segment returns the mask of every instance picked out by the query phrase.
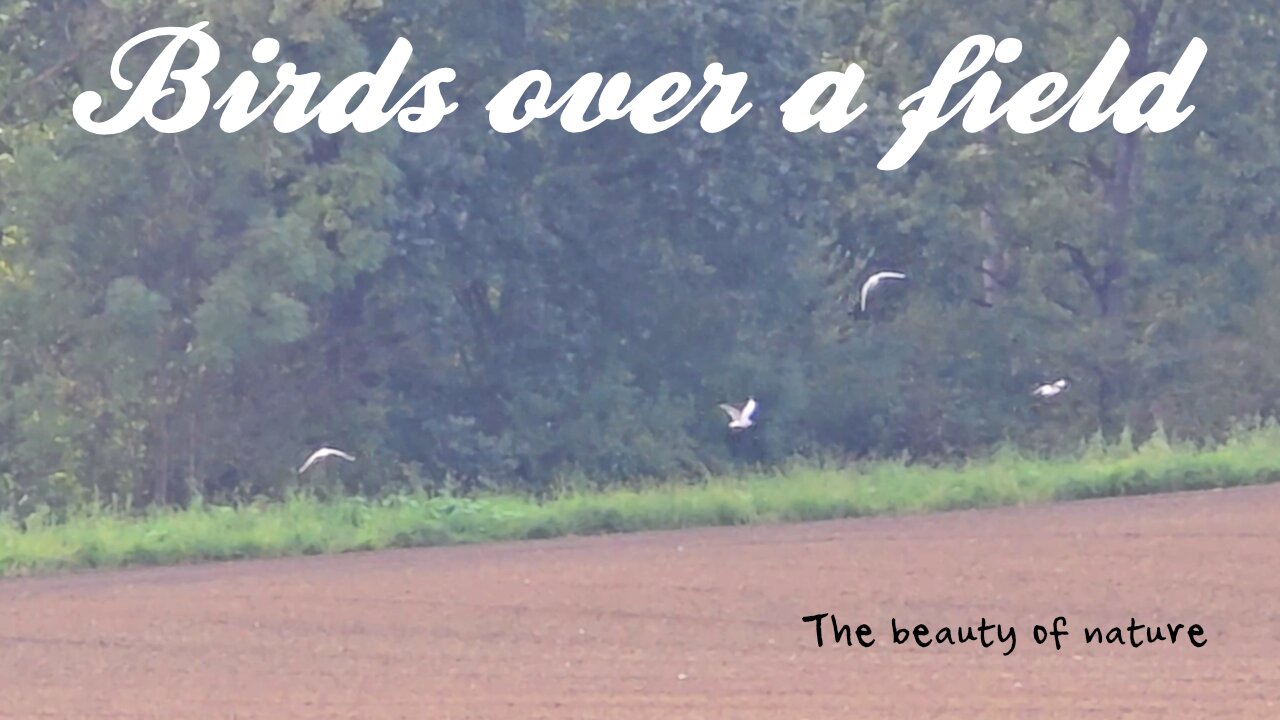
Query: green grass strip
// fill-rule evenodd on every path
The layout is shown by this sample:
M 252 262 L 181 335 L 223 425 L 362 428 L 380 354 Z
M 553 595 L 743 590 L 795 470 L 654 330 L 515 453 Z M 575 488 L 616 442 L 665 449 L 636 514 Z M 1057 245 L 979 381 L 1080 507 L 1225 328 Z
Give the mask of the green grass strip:
M 795 522 L 889 514 L 900 514 L 1259 484 L 1280 480 L 1280 428 L 1270 425 L 1209 448 L 1170 443 L 1159 437 L 1138 447 L 1092 445 L 1069 456 L 1042 458 L 1007 449 L 980 460 L 941 466 L 887 459 L 831 469 L 798 463 L 775 472 L 691 483 L 653 483 L 642 488 L 568 492 L 543 502 L 509 494 L 468 499 L 409 494 L 371 500 L 355 498 L 326 502 L 300 495 L 279 504 L 158 511 L 139 517 L 92 509 L 59 523 L 28 520 L 26 529 L 0 517 L 0 577 L 79 569 L 337 553 L 392 548 L 756 523 Z

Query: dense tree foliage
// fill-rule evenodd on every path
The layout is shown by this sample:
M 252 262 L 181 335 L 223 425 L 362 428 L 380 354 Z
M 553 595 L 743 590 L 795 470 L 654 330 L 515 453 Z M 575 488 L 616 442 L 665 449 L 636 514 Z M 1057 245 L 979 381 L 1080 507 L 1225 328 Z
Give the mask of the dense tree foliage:
M 295 482 L 295 467 L 315 445 L 332 442 L 362 458 L 340 474 L 352 492 L 403 485 L 544 487 L 575 473 L 600 480 L 682 475 L 815 454 L 974 455 L 1005 441 L 1041 447 L 1125 429 L 1207 438 L 1280 408 L 1277 201 L 1280 196 L 1279 8 L 1265 1 L 1097 0 L 854 3 L 837 0 L 326 0 L 0 1 L 0 511 L 114 500 L 135 505 L 278 494 Z M 265 120 L 229 136 L 210 118 L 189 133 L 91 136 L 71 121 L 72 98 L 88 88 L 113 96 L 107 73 L 116 47 L 145 28 L 207 20 L 224 53 L 215 88 L 250 68 L 272 87 L 271 69 L 250 63 L 247 50 L 262 36 L 281 38 L 283 59 L 324 75 L 323 87 L 378 65 L 398 36 L 415 44 L 406 84 L 438 66 L 455 67 L 457 112 L 430 134 L 275 132 Z M 1000 126 L 972 135 L 951 123 L 898 172 L 875 168 L 901 129 L 898 102 L 922 86 L 954 44 L 973 32 L 1022 38 L 1024 56 L 999 70 L 1008 93 L 1048 69 L 1082 83 L 1116 36 L 1133 49 L 1117 94 L 1138 75 L 1171 68 L 1192 37 L 1203 37 L 1210 52 L 1187 100 L 1197 111 L 1169 135 L 1052 129 L 1027 137 Z M 703 133 L 694 116 L 661 135 L 638 134 L 625 121 L 570 135 L 549 120 L 509 136 L 490 131 L 483 104 L 512 77 L 531 68 L 547 69 L 561 91 L 584 72 L 628 72 L 638 84 L 675 70 L 697 79 L 710 61 L 750 75 L 745 98 L 757 108 L 725 133 Z M 856 61 L 866 70 L 867 114 L 836 134 L 785 132 L 777 106 L 808 77 Z M 878 296 L 869 313 L 850 315 L 860 281 L 879 268 L 905 269 L 912 282 Z M 758 428 L 730 437 L 718 405 L 750 394 L 761 400 Z M 1060 403 L 1032 403 L 1029 388 L 1065 373 L 1077 382 Z

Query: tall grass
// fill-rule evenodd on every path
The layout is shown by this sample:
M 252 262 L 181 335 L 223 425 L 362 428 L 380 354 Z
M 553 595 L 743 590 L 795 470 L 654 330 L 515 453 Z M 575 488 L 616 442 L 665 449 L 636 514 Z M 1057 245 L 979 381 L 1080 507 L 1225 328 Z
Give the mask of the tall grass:
M 178 511 L 157 511 L 140 518 L 102 510 L 87 511 L 60 523 L 28 519 L 26 528 L 0 519 L 0 577 L 68 569 L 345 552 L 388 548 L 753 523 L 790 522 L 1067 500 L 1072 499 L 1233 486 L 1280 481 L 1280 428 L 1269 426 L 1239 434 L 1228 442 L 1207 448 L 1170 443 L 1159 436 L 1139 447 L 1094 444 L 1068 456 L 1044 458 L 1006 449 L 984 459 L 943 466 L 883 460 L 833 469 L 797 464 L 777 471 L 697 483 L 661 483 L 641 489 L 566 492 L 543 503 L 511 494 L 468 499 L 409 494 L 373 500 L 357 498 L 324 502 L 300 494 L 278 504 L 237 507 L 202 507 Z

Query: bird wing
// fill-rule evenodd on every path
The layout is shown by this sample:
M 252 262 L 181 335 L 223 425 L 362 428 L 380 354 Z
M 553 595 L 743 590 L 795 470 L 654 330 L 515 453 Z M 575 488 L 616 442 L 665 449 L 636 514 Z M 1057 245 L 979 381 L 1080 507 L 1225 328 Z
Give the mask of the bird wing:
M 757 402 L 752 398 L 750 398 L 742 410 L 741 414 L 742 420 L 750 420 L 757 407 Z
M 319 460 L 320 454 L 318 453 L 313 453 L 298 470 L 298 474 L 302 474 Z
M 325 447 L 315 451 L 306 461 L 298 471 L 299 475 L 303 473 L 314 464 L 327 457 L 336 456 L 348 461 L 354 462 L 356 458 L 349 454 L 338 449 Z
M 866 301 L 869 292 L 877 286 L 883 279 L 892 279 L 905 280 L 907 276 L 903 273 L 890 271 L 884 271 L 872 275 L 863 285 L 861 292 L 861 308 L 865 313 Z
M 739 421 L 743 414 L 736 408 L 727 404 L 720 404 L 719 407 L 729 415 L 731 421 L 735 422 Z

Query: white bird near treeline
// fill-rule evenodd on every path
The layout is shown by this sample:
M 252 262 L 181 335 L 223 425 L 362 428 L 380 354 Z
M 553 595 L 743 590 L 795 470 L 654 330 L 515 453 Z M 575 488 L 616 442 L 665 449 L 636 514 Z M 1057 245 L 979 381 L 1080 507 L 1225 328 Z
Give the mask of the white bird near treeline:
M 1052 398 L 1062 393 L 1070 387 L 1070 381 L 1066 378 L 1061 378 L 1053 382 L 1044 384 L 1035 388 L 1032 392 L 1033 396 L 1044 398 Z
M 757 408 L 757 402 L 753 397 L 749 397 L 744 406 L 740 409 L 728 404 L 721 404 L 720 408 L 726 412 L 730 419 L 729 428 L 736 430 L 744 430 L 754 424 L 752 418 Z
M 868 294 L 886 280 L 906 280 L 907 276 L 904 273 L 892 271 L 884 271 L 873 274 L 865 281 L 861 289 L 860 298 L 860 305 L 861 311 L 865 313 Z
M 315 464 L 330 457 L 337 457 L 353 463 L 357 459 L 350 454 L 334 448 L 328 447 L 324 447 L 315 451 L 305 462 L 298 471 L 298 474 L 302 474 Z

